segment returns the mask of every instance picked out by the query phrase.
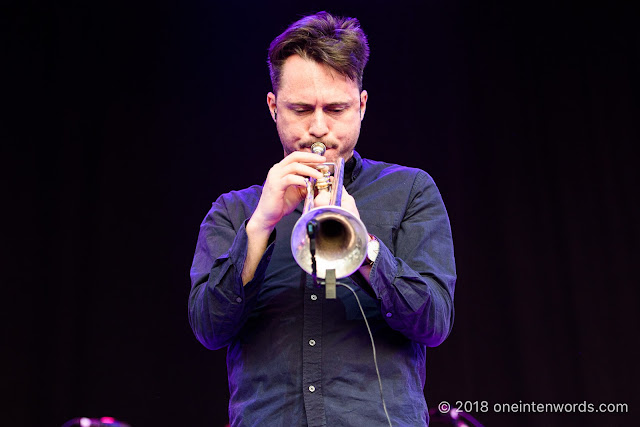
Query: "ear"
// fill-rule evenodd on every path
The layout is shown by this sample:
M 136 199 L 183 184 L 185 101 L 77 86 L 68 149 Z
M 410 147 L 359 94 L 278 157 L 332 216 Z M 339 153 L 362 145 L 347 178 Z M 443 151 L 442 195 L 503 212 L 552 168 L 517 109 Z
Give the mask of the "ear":
M 362 90 L 361 94 L 360 95 L 360 114 L 361 122 L 363 119 L 365 114 L 367 101 L 368 99 L 368 94 L 366 90 Z
M 275 123 L 276 120 L 276 114 L 277 116 L 276 109 L 276 95 L 271 92 L 270 91 L 267 95 L 267 102 L 270 113 Z

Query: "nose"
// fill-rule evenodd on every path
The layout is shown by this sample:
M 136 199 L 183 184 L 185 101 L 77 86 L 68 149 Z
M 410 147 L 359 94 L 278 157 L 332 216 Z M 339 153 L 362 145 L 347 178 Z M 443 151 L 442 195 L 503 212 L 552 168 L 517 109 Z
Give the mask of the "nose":
M 309 131 L 310 134 L 315 137 L 318 138 L 325 136 L 329 131 L 326 117 L 324 111 L 320 110 L 315 111 L 311 120 Z

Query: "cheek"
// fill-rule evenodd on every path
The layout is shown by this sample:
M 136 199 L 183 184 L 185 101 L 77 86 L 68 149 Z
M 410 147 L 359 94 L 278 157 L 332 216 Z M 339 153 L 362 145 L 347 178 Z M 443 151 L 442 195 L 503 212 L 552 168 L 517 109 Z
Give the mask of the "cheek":
M 277 128 L 279 139 L 285 150 L 290 152 L 296 150 L 296 143 L 301 140 L 305 138 L 305 132 L 298 123 L 293 123 L 290 121 L 283 120 L 282 122 L 277 123 Z
M 297 136 L 304 132 L 304 126 L 300 121 L 296 121 L 284 119 L 278 124 L 278 128 L 281 134 L 291 136 Z
M 345 121 L 336 126 L 335 129 L 337 135 L 345 137 L 352 137 L 359 134 L 360 128 L 360 123 L 359 116 L 356 116 L 347 121 Z

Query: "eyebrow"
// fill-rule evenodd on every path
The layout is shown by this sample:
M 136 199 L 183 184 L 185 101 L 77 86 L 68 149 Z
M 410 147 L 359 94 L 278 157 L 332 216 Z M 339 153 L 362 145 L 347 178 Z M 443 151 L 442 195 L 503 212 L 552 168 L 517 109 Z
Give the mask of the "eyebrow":
M 314 108 L 314 105 L 302 102 L 289 102 L 285 104 L 289 108 L 300 108 L 298 107 L 307 108 Z M 342 102 L 333 102 L 326 105 L 323 107 L 326 108 L 345 107 L 349 107 L 352 103 L 348 101 L 344 101 Z

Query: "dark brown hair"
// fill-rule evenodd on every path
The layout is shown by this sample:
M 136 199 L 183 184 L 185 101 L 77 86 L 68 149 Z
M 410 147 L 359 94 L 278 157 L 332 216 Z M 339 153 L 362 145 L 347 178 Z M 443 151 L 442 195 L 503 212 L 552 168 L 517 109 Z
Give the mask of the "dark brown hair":
M 289 56 L 296 54 L 306 59 L 310 59 L 327 65 L 344 75 L 357 82 L 358 88 L 362 90 L 363 71 L 369 57 L 369 50 L 367 38 L 356 18 L 336 17 L 327 12 L 323 11 L 304 17 L 290 25 L 286 30 L 271 42 L 268 54 L 268 63 L 273 89 L 277 94 L 284 63 Z

